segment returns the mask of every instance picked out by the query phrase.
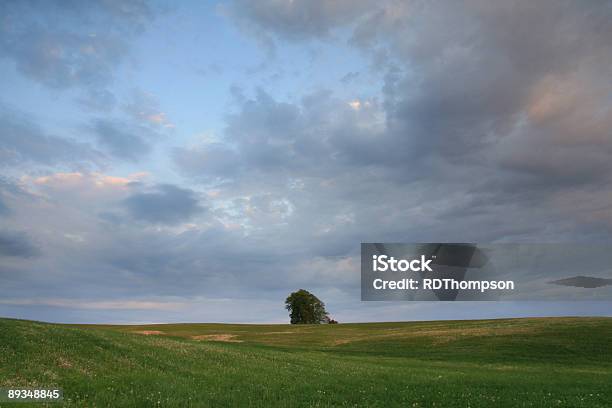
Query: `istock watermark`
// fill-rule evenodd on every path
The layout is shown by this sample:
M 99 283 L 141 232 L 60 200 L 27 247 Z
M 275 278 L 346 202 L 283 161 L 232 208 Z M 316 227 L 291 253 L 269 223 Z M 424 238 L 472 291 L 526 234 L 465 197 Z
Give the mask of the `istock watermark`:
M 612 262 L 612 245 L 560 244 L 491 244 L 457 243 L 363 243 L 361 247 L 361 300 L 428 300 L 437 301 L 474 300 L 612 300 L 612 278 L 608 269 Z

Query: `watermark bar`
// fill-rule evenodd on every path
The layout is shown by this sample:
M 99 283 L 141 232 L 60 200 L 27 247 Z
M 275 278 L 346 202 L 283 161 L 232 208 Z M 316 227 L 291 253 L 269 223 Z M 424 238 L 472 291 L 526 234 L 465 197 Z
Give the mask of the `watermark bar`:
M 487 244 L 465 243 L 361 243 L 361 299 L 365 301 L 473 301 L 518 300 L 569 300 L 612 301 L 612 244 Z
M 17 402 L 59 402 L 63 400 L 63 393 L 62 389 L 56 388 L 26 388 L 15 387 L 11 388 L 0 388 L 0 403 Z

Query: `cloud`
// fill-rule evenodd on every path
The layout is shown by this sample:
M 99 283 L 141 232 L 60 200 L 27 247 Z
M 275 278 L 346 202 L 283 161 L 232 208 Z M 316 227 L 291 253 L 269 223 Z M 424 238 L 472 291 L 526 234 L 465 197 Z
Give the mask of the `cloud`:
M 89 127 L 99 144 L 111 155 L 118 159 L 130 161 L 137 161 L 145 157 L 152 149 L 154 144 L 162 139 L 162 132 L 171 131 L 175 126 L 169 120 L 164 112 L 160 110 L 158 102 L 153 95 L 140 90 L 134 90 L 130 99 L 124 105 L 122 111 L 122 117 L 109 118 L 108 116 L 102 117 L 92 120 Z
M 284 34 L 283 41 L 300 41 L 302 35 L 315 39 L 321 31 L 313 27 L 325 27 L 325 32 L 338 29 L 346 20 L 337 20 L 338 14 L 353 22 L 351 44 L 367 52 L 378 52 L 384 48 L 391 59 L 380 68 L 389 69 L 393 66 L 412 73 L 393 78 L 396 82 L 387 84 L 386 96 L 390 118 L 405 132 L 420 132 L 413 135 L 439 149 L 452 151 L 467 145 L 466 140 L 481 139 L 487 131 L 506 130 L 500 127 L 516 119 L 515 115 L 525 109 L 525 104 L 535 88 L 548 87 L 549 96 L 556 86 L 569 83 L 575 90 L 586 84 L 588 90 L 597 90 L 585 82 L 594 80 L 605 89 L 582 96 L 587 99 L 608 105 L 607 65 L 611 58 L 607 44 L 612 34 L 608 23 L 611 11 L 599 3 L 568 2 L 561 4 L 553 1 L 536 4 L 522 1 L 506 2 L 503 6 L 474 1 L 463 3 L 443 2 L 425 6 L 415 2 L 379 1 L 360 2 L 356 8 L 349 2 L 295 0 L 291 2 L 259 2 L 251 7 L 235 1 L 232 5 L 241 10 L 241 16 L 269 33 Z M 566 96 L 556 95 L 572 111 L 580 108 L 579 100 L 569 101 L 569 91 L 560 89 Z M 304 15 L 300 10 L 310 9 L 309 21 L 296 24 L 294 19 Z M 344 13 L 344 6 L 354 8 L 354 13 Z M 591 113 L 602 120 L 607 116 Z M 573 85 L 576 81 L 585 81 L 577 87 Z M 445 142 L 434 145 L 439 139 Z
M 27 234 L 17 231 L 8 231 L 0 231 L 0 257 L 9 257 L 30 258 L 39 255 L 39 250 L 37 246 L 33 244 Z
M 330 1 L 324 0 L 298 1 L 287 1 L 267 0 L 254 2 L 238 0 L 230 3 L 223 9 L 227 14 L 236 19 L 241 26 L 249 31 L 254 31 L 261 35 L 271 32 L 272 34 L 298 40 L 307 39 L 311 37 L 324 38 L 328 36 L 333 29 L 350 22 L 371 8 L 375 3 L 368 0 L 340 0 Z
M 241 172 L 242 168 L 241 158 L 237 152 L 223 144 L 208 144 L 203 146 L 183 147 L 179 147 L 175 148 L 172 154 L 173 160 L 180 169 L 190 176 L 200 179 L 215 179 L 219 178 L 224 179 L 233 177 L 234 174 Z
M 113 93 L 105 89 L 90 89 L 77 99 L 78 103 L 88 109 L 94 111 L 103 112 L 107 112 L 111 111 L 116 104 L 116 98 Z
M 36 124 L 36 119 L 16 110 L 0 106 L 0 162 L 4 166 L 37 165 L 51 166 L 61 164 L 66 164 L 76 166 L 96 165 L 103 156 L 91 146 L 86 143 L 69 138 L 48 134 Z
M 135 90 L 133 94 L 130 102 L 126 104 L 125 108 L 126 112 L 130 115 L 137 121 L 154 127 L 169 128 L 174 128 L 175 125 L 168 120 L 166 113 L 160 110 L 159 104 L 155 97 L 151 94 L 140 90 Z
M 134 219 L 152 223 L 165 224 L 171 225 L 190 220 L 195 215 L 204 211 L 196 194 L 193 190 L 181 188 L 174 185 L 165 184 L 155 186 L 155 187 L 147 191 L 134 193 L 124 200 L 124 204 L 130 215 Z
M 585 288 L 594 288 L 612 285 L 612 279 L 599 278 L 595 277 L 579 276 L 563 279 L 553 281 L 548 283 L 555 284 L 565 286 L 569 286 Z
M 5 196 L 9 194 L 12 189 L 12 184 L 0 178 L 0 217 L 5 217 L 11 213 L 10 207 L 6 204 L 6 200 Z
M 97 119 L 92 122 L 91 128 L 98 142 L 108 153 L 117 158 L 130 161 L 137 161 L 149 153 L 152 148 L 151 144 L 158 135 L 151 129 L 122 120 L 110 119 Z
M 347 85 L 352 83 L 356 81 L 360 76 L 360 73 L 358 72 L 353 72 L 353 71 L 344 75 L 340 80 L 343 84 Z
M 322 176 L 344 168 L 344 161 L 365 162 L 362 155 L 379 154 L 374 142 L 381 142 L 382 120 L 380 116 L 380 106 L 374 101 L 363 101 L 356 110 L 351 102 L 340 100 L 327 91 L 318 91 L 304 96 L 299 103 L 280 102 L 262 90 L 258 90 L 253 98 L 244 98 L 237 113 L 228 116 L 224 137 L 221 142 L 203 143 L 195 147 L 175 149 L 174 156 L 175 164 L 187 174 L 202 179 L 234 179 L 248 173 L 249 178 L 257 176 L 276 178 L 285 176 Z
M 137 173 L 131 174 L 125 177 L 114 176 L 101 173 L 91 172 L 92 173 L 78 172 L 67 173 L 59 172 L 44 176 L 34 177 L 22 177 L 21 181 L 28 184 L 38 192 L 42 192 L 46 197 L 59 200 L 69 199 L 87 202 L 91 200 L 98 202 L 105 201 L 117 201 L 129 194 L 132 186 L 140 184 L 146 177 L 148 173 Z
M 252 24 L 282 44 L 324 38 L 333 32 L 348 31 L 350 45 L 365 53 L 383 76 L 380 103 L 371 105 L 371 116 L 351 116 L 320 99 L 309 99 L 312 105 L 294 106 L 293 118 L 273 109 L 275 104 L 259 97 L 229 121 L 228 140 L 239 143 L 233 148 L 241 153 L 244 166 L 259 170 L 283 157 L 289 159 L 278 167 L 293 177 L 326 174 L 338 176 L 350 171 L 358 175 L 368 167 L 368 178 L 384 177 L 389 189 L 395 182 L 406 184 L 423 181 L 421 194 L 428 198 L 431 191 L 446 192 L 435 199 L 461 196 L 473 204 L 473 214 L 484 214 L 502 206 L 532 208 L 533 201 L 550 202 L 576 188 L 598 200 L 596 207 L 605 207 L 605 199 L 593 192 L 608 185 L 612 171 L 612 101 L 608 67 L 612 65 L 612 54 L 608 46 L 612 33 L 609 22 L 612 10 L 600 3 L 512 1 L 497 5 L 473 0 L 465 3 L 445 2 L 426 4 L 391 1 L 361 3 L 351 12 L 338 19 L 337 13 L 344 4 L 331 1 L 297 1 L 289 2 L 266 2 L 240 8 L 238 24 Z M 253 106 L 264 110 L 280 119 L 272 126 L 255 116 Z M 362 112 L 365 103 L 358 98 L 346 102 L 357 114 Z M 314 151 L 311 157 L 297 146 L 307 146 Z M 303 135 L 315 132 L 312 142 Z M 326 113 L 308 117 L 309 111 Z M 307 14 L 308 21 L 295 22 Z M 302 113 L 311 121 L 300 121 Z M 260 166 L 252 159 L 262 157 Z M 448 209 L 449 216 L 460 208 Z M 299 9 L 309 12 L 298 16 Z M 355 119 L 364 120 L 356 127 Z M 430 208 L 438 207 L 428 200 Z M 582 212 L 576 209 L 574 219 Z
M 13 61 L 18 70 L 26 76 L 49 87 L 63 89 L 75 87 L 96 88 L 104 86 L 113 79 L 113 71 L 125 60 L 129 46 L 128 39 L 143 29 L 153 17 L 153 9 L 143 1 L 132 2 L 128 5 L 113 1 L 92 1 L 86 5 L 74 2 L 68 3 L 60 1 L 36 1 L 32 2 L 4 2 L 0 8 L 4 23 L 0 29 L 0 48 L 3 57 Z
M 0 199 L 0 216 L 5 216 L 9 214 L 10 213 L 10 209 L 8 207 L 3 201 L 4 200 Z

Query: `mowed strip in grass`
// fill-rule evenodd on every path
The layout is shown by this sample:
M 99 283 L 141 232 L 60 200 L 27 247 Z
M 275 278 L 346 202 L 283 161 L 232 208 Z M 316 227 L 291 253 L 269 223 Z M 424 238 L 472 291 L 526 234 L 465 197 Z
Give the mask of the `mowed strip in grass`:
M 437 406 L 446 407 L 531 406 L 612 407 L 612 318 L 551 318 L 473 321 L 351 324 L 309 326 L 267 325 L 183 324 L 134 326 L 73 326 L 0 319 L 0 387 L 60 387 L 64 389 L 66 406 L 341 406 Z

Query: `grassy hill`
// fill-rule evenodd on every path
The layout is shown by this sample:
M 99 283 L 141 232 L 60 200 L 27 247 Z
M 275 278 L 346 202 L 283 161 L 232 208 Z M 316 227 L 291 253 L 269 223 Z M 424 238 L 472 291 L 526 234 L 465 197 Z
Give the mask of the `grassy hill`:
M 612 400 L 612 318 L 546 318 L 472 321 L 351 324 L 311 326 L 269 325 L 190 324 L 132 326 L 75 326 L 0 319 L 0 387 L 58 386 L 64 389 L 66 406 L 284 406 L 438 406 L 447 407 L 532 406 L 611 407 Z

